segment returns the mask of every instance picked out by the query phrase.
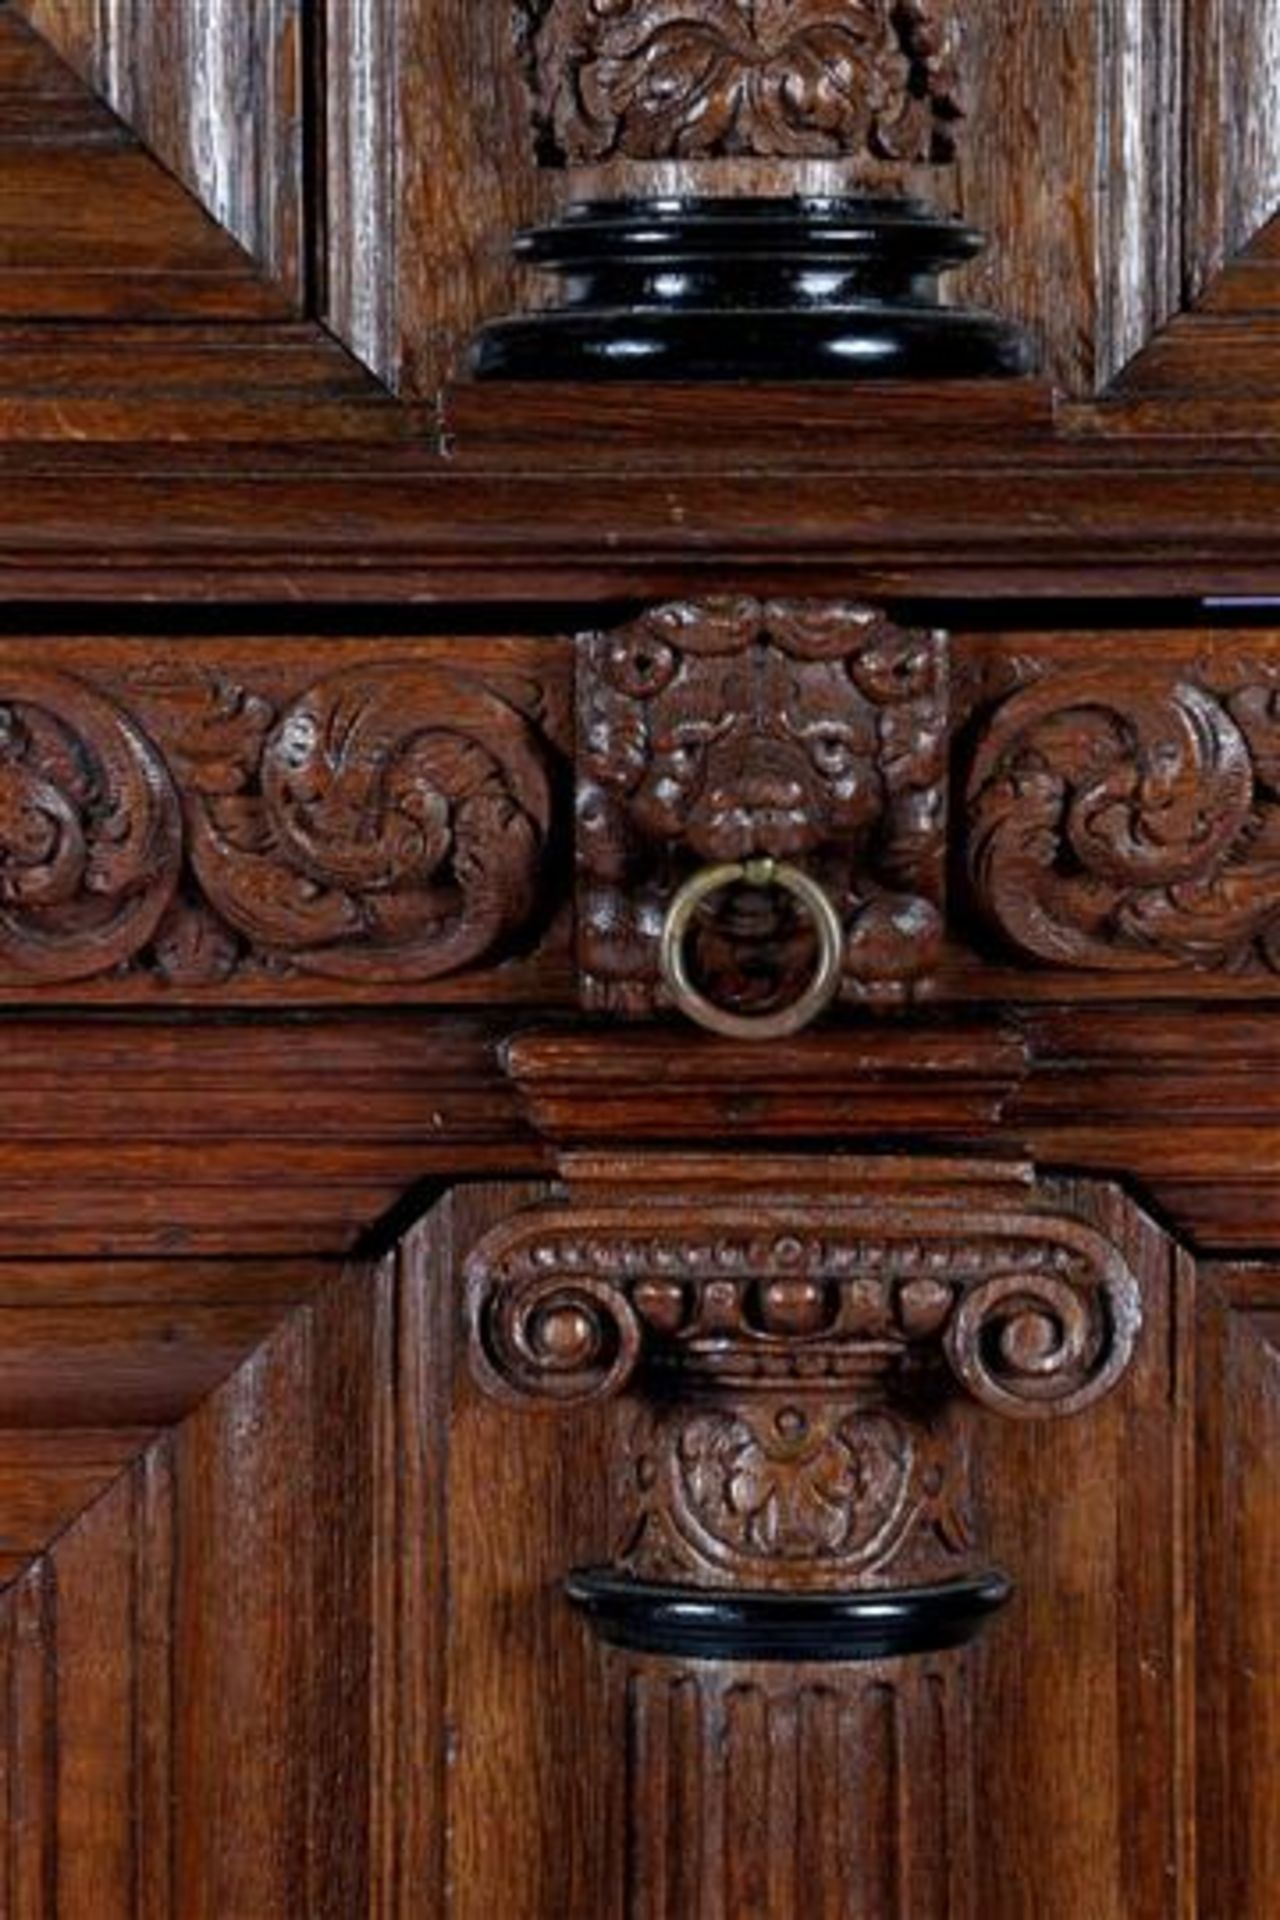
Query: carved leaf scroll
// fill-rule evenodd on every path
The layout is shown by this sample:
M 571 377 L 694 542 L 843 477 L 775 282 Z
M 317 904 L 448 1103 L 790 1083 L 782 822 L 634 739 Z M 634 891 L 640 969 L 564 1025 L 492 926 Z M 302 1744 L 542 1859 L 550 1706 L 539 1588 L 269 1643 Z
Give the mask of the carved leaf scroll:
M 292 699 L 275 702 L 222 675 L 165 670 L 130 689 L 137 716 L 74 675 L 6 667 L 0 674 L 0 962 L 12 982 L 71 980 L 132 967 L 187 986 L 222 980 L 244 966 L 267 966 L 351 981 L 408 982 L 454 973 L 486 957 L 531 915 L 552 802 L 541 748 L 525 716 L 478 681 L 422 663 L 388 661 L 334 672 Z
M 36 981 L 54 983 L 109 971 L 128 962 L 152 938 L 175 892 L 180 865 L 181 827 L 179 803 L 163 759 L 131 717 L 105 695 L 68 676 L 32 668 L 6 672 L 0 680 L 0 967 Z
M 653 160 L 744 156 L 787 159 L 862 156 L 901 162 L 946 161 L 953 156 L 952 127 L 960 115 L 957 82 L 946 33 L 934 0 L 556 0 L 524 10 L 540 19 L 534 37 L 538 97 L 546 139 L 558 157 L 576 165 L 614 158 Z
M 1268 682 L 1211 688 L 1196 680 L 1164 676 L 1125 685 L 1112 675 L 1057 674 L 1005 701 L 985 727 L 972 769 L 968 805 L 970 868 L 979 903 L 1000 931 L 1026 953 L 1058 964 L 1116 971 L 1195 967 L 1241 970 L 1280 968 L 1280 690 Z

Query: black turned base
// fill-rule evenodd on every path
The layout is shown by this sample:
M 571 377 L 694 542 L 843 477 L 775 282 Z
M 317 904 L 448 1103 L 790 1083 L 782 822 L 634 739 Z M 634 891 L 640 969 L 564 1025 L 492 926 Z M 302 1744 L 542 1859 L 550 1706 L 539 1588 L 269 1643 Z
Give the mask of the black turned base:
M 518 236 L 517 257 L 562 276 L 566 292 L 557 308 L 493 322 L 472 348 L 471 369 L 479 379 L 724 381 L 937 379 L 1021 376 L 1032 370 L 1033 354 L 1022 330 L 986 313 L 939 304 L 938 276 L 982 251 L 979 233 L 912 200 L 848 199 L 727 199 L 584 202 L 570 207 L 556 223 Z
M 569 1599 L 586 1614 L 599 1635 L 609 1644 L 639 1652 L 676 1658 L 731 1661 L 847 1662 L 883 1660 L 944 1650 L 966 1644 L 1009 1599 L 1013 1587 L 998 1571 L 939 1586 L 897 1590 L 797 1595 L 752 1591 L 728 1592 L 639 1581 L 606 1569 L 585 1569 L 571 1575 L 565 1586 Z

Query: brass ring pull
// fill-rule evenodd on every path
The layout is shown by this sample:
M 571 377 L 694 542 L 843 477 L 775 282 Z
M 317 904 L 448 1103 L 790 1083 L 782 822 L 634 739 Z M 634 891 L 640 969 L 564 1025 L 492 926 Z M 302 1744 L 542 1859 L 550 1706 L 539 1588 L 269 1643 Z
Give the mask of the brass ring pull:
M 728 1037 L 755 1041 L 782 1038 L 798 1033 L 824 1011 L 840 990 L 843 966 L 844 930 L 839 912 L 823 887 L 797 867 L 767 858 L 704 867 L 682 887 L 670 905 L 662 931 L 660 950 L 660 971 L 675 1005 L 692 1020 L 709 1030 Z M 777 1012 L 756 1016 L 736 1015 L 719 1007 L 696 988 L 689 974 L 686 955 L 686 937 L 695 912 L 705 899 L 730 886 L 743 883 L 758 887 L 778 887 L 802 902 L 819 936 L 819 957 L 815 975 L 800 998 Z

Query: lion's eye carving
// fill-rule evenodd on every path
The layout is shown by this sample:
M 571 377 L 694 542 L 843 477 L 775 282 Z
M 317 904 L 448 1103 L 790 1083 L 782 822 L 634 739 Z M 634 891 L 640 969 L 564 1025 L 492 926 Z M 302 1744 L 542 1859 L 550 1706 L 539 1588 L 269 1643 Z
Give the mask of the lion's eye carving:
M 839 733 L 820 733 L 811 738 L 808 744 L 809 754 L 816 769 L 826 778 L 835 779 L 843 778 L 855 772 L 858 764 L 858 756 L 851 740 Z
M 609 675 L 618 690 L 633 698 L 651 698 L 665 689 L 675 677 L 680 663 L 676 650 L 655 637 L 647 635 L 641 639 L 631 641 L 621 640 L 611 648 L 608 659 Z

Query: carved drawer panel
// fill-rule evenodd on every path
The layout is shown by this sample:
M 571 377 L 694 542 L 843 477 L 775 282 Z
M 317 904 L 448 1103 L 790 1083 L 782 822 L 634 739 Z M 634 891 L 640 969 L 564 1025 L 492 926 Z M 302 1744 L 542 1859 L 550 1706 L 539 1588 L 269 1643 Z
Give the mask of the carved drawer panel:
M 686 960 L 708 998 L 747 1025 L 793 993 L 815 964 L 805 898 L 825 901 L 830 997 L 874 1008 L 913 1000 L 1272 996 L 1280 953 L 1280 636 L 1264 630 L 962 632 L 849 600 L 711 595 L 642 609 L 594 628 L 566 613 L 563 636 L 36 638 L 0 642 L 0 998 L 210 1004 L 471 1000 L 587 1009 L 627 1019 L 672 1014 L 671 923 L 677 905 L 708 870 L 742 869 L 688 908 Z M 809 894 L 784 900 L 773 880 L 788 871 Z
M 1280 935 L 1280 640 L 1263 630 L 960 632 L 850 602 L 716 597 L 651 609 L 629 624 L 580 641 L 578 663 L 578 954 L 586 1004 L 631 1016 L 686 1003 L 667 950 L 675 905 L 709 865 L 723 895 L 719 909 L 690 919 L 689 944 L 715 1002 L 739 1014 L 767 1014 L 787 975 L 815 965 L 791 902 L 762 898 L 781 862 L 803 869 L 830 901 L 840 997 L 872 1006 L 911 1000 L 1267 995 L 1276 991 Z
M 498 998 L 564 993 L 564 933 L 553 926 L 556 891 L 541 884 L 563 826 L 562 788 L 569 678 L 567 648 L 529 640 L 11 641 L 0 648 L 0 987 L 5 995 L 157 1000 L 464 997 L 487 972 L 496 973 Z

